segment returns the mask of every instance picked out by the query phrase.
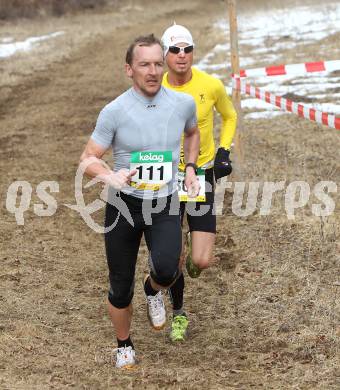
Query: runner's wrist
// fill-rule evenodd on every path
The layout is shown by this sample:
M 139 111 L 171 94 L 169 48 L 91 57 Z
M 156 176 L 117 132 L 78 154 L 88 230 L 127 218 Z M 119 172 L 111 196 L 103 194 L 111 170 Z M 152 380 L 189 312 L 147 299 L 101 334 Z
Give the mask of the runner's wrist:
M 186 163 L 184 170 L 185 174 L 187 173 L 187 170 L 192 171 L 196 174 L 195 175 L 197 174 L 197 165 L 194 163 L 188 162 L 190 163 Z

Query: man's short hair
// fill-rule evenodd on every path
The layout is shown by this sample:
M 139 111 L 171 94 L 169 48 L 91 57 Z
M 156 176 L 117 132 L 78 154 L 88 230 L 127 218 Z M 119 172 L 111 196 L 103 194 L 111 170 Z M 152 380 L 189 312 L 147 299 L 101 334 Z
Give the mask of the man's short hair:
M 158 44 L 162 49 L 163 51 L 163 46 L 160 40 L 152 34 L 149 34 L 149 35 L 137 37 L 131 44 L 127 50 L 126 55 L 126 63 L 130 65 L 131 67 L 133 60 L 133 53 L 136 46 L 152 46 Z

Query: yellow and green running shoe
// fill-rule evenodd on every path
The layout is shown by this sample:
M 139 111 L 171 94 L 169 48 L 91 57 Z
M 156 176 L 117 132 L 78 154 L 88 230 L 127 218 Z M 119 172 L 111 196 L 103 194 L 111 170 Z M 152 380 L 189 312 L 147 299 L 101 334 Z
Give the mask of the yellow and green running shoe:
M 174 342 L 180 342 L 185 341 L 187 333 L 187 330 L 189 322 L 186 315 L 184 313 L 181 315 L 175 315 L 172 320 L 170 336 L 171 341 Z
M 186 267 L 188 274 L 191 278 L 196 278 L 200 276 L 202 270 L 198 267 L 192 262 L 191 249 L 191 242 L 190 231 L 187 235 L 187 244 L 189 248 L 189 252 L 186 258 Z

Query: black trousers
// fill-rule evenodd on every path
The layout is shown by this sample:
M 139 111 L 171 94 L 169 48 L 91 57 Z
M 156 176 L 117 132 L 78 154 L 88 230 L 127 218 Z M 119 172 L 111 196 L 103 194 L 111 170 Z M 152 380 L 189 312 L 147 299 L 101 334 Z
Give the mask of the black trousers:
M 121 193 L 117 193 L 126 204 L 132 218 L 129 222 L 120 212 L 119 208 L 107 202 L 105 221 L 105 227 L 115 226 L 104 234 L 107 260 L 109 271 L 110 288 L 108 296 L 110 302 L 114 307 L 121 308 L 127 307 L 132 300 L 134 291 L 135 268 L 140 244 L 143 233 L 149 250 L 150 273 L 155 282 L 165 287 L 171 284 L 178 276 L 178 264 L 182 245 L 180 216 L 177 207 L 177 213 L 170 210 L 170 205 L 177 193 L 163 199 L 165 206 L 162 210 L 151 214 L 151 224 L 147 224 L 143 212 L 155 208 L 157 200 L 143 200 Z

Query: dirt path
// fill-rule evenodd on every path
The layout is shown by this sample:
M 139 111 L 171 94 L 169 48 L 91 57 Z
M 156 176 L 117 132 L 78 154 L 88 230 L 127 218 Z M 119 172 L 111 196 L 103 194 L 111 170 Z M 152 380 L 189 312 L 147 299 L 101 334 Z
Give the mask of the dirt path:
M 86 34 L 73 44 L 67 39 L 67 49 L 62 57 L 51 57 L 50 63 L 28 77 L 23 70 L 11 78 L 9 72 L 0 97 L 1 199 L 0 243 L 1 247 L 0 292 L 0 389 L 38 389 L 74 387 L 78 389 L 135 388 L 266 388 L 336 389 L 338 384 L 340 322 L 339 313 L 339 209 L 329 218 L 314 217 L 310 204 L 318 202 L 314 195 L 307 206 L 298 211 L 295 220 L 287 220 L 283 192 L 275 198 L 271 215 L 261 216 L 258 211 L 247 217 L 240 218 L 231 213 L 232 191 L 226 192 L 224 214 L 220 219 L 216 257 L 221 261 L 197 280 L 187 280 L 186 305 L 191 321 L 189 342 L 179 347 L 170 344 L 166 332 L 152 333 L 147 321 L 140 283 L 146 264 L 146 250 L 141 251 L 137 273 L 133 335 L 142 362 L 135 373 L 118 373 L 109 362 L 113 336 L 106 313 L 107 276 L 102 237 L 89 229 L 79 215 L 62 204 L 74 202 L 74 177 L 80 153 L 93 127 L 99 110 L 130 85 L 123 75 L 123 60 L 128 43 L 139 33 L 153 31 L 158 35 L 174 19 L 197 32 L 197 59 L 208 52 L 220 39 L 212 24 L 226 12 L 223 2 L 184 1 L 175 3 L 148 1 L 144 9 L 132 2 L 125 8 L 109 14 L 85 15 L 52 22 L 58 29 L 62 25 L 80 32 L 87 25 Z M 340 181 L 339 155 L 340 137 L 335 131 L 289 116 L 274 119 L 245 123 L 245 162 L 237 181 L 307 181 L 312 187 L 321 180 Z M 58 181 L 60 192 L 54 194 L 58 204 L 57 212 L 51 217 L 38 217 L 33 211 L 33 203 L 42 203 L 34 193 L 29 210 L 24 214 L 25 226 L 19 226 L 5 208 L 6 190 L 14 180 L 29 180 L 35 192 L 37 184 L 44 180 Z M 43 58 L 37 57 L 30 66 L 34 67 Z M 337 192 L 333 197 L 339 207 L 339 196 Z M 50 53 L 46 46 L 39 54 Z M 0 65 L 5 72 L 12 66 Z M 98 212 L 97 221 L 101 220 L 103 212 Z M 88 193 L 93 198 L 97 188 Z

